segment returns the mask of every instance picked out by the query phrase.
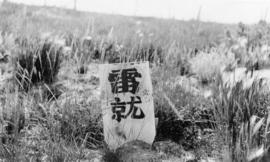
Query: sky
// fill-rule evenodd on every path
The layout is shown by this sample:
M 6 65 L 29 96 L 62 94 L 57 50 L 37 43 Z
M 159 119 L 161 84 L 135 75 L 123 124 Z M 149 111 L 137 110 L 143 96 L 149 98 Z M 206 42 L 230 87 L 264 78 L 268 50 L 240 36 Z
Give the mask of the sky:
M 205 21 L 211 21 L 223 23 L 235 23 L 242 22 L 250 24 L 255 23 L 262 19 L 270 21 L 270 0 L 77 0 L 77 10 L 114 14 L 128 15 L 139 16 L 147 16 L 165 18 L 173 18 L 183 20 L 188 20 L 196 18 L 200 11 L 200 20 Z M 14 2 L 38 5 L 43 5 L 46 1 L 46 4 L 52 6 L 56 6 L 68 8 L 73 8 L 74 0 L 8 0 Z

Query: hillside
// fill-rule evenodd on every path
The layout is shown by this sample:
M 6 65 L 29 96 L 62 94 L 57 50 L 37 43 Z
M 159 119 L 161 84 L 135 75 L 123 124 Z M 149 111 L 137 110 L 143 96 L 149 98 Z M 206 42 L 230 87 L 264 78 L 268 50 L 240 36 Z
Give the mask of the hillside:
M 117 38 L 118 42 L 126 44 L 134 44 L 143 37 L 145 42 L 154 42 L 161 45 L 168 45 L 175 41 L 180 43 L 182 46 L 193 47 L 202 47 L 207 45 L 210 43 L 217 43 L 224 35 L 224 30 L 233 28 L 233 25 L 225 25 L 214 23 L 199 22 L 194 20 L 188 21 L 183 21 L 170 19 L 170 20 L 145 17 L 130 17 L 118 15 L 112 15 L 83 12 L 78 12 L 71 10 L 52 7 L 48 7 L 26 6 L 18 4 L 12 4 L 8 3 L 1 7 L 0 13 L 1 17 L 0 24 L 3 31 L 11 32 L 20 35 L 26 34 L 27 35 L 46 33 L 51 32 L 59 34 L 72 33 L 79 36 L 86 35 L 90 35 L 93 37 L 98 37 L 105 38 L 112 32 L 114 38 Z

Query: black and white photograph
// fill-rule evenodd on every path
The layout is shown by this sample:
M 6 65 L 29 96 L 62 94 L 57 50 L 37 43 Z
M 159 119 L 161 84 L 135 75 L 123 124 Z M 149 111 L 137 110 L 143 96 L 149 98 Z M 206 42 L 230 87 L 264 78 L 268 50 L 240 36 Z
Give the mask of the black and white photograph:
M 0 0 L 0 162 L 270 162 L 270 0 Z

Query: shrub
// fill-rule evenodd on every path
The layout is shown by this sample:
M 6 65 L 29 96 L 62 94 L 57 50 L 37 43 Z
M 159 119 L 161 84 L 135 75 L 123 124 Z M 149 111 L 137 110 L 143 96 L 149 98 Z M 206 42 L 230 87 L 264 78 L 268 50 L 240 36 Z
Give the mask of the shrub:
M 220 73 L 220 71 L 221 67 L 229 65 L 233 60 L 234 59 L 229 58 L 226 56 L 221 54 L 215 53 L 200 53 L 195 57 L 193 58 L 189 61 L 191 66 L 191 71 L 197 75 L 203 84 L 204 83 L 208 83 L 212 81 L 216 76 L 216 75 Z
M 187 92 L 180 86 L 171 89 L 167 86 L 166 91 L 155 94 L 155 103 L 156 117 L 158 117 L 159 121 L 157 126 L 157 130 L 156 141 L 170 140 L 182 145 L 186 150 L 195 149 L 199 148 L 200 139 L 199 138 L 199 131 L 204 131 L 204 129 L 212 129 L 213 125 L 210 121 L 212 120 L 211 114 L 209 111 L 207 106 L 210 104 L 205 100 L 189 92 Z M 162 94 L 167 92 L 167 90 L 170 91 L 168 97 L 172 100 L 170 101 L 166 100 Z M 172 106 L 177 110 L 179 114 L 178 116 L 174 110 L 173 112 Z M 172 105 L 168 102 L 173 102 L 174 105 Z

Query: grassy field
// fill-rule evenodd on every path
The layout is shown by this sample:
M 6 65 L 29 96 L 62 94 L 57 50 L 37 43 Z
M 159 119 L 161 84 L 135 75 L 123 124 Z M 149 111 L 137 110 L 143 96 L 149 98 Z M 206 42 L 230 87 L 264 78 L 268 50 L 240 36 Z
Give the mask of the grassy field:
M 154 93 L 155 114 L 158 120 L 156 140 L 150 150 L 160 161 L 186 161 L 191 153 L 193 161 L 201 161 L 211 158 L 215 161 L 259 161 L 259 156 L 267 160 L 267 153 L 269 145 L 268 127 L 270 122 L 269 110 L 270 102 L 267 80 L 263 79 L 253 79 L 251 84 L 246 84 L 244 79 L 232 84 L 225 81 L 228 75 L 242 68 L 245 77 L 250 74 L 250 78 L 260 70 L 268 71 L 270 63 L 270 26 L 265 20 L 249 26 L 242 24 L 221 24 L 196 20 L 186 21 L 138 17 L 132 17 L 80 12 L 52 7 L 27 6 L 10 3 L 0 6 L 0 132 L 1 136 L 0 153 L 0 161 L 106 161 L 111 162 L 120 161 L 130 149 L 109 150 L 103 139 L 103 131 L 98 70 L 98 65 L 107 62 L 111 63 L 141 61 L 149 61 Z

